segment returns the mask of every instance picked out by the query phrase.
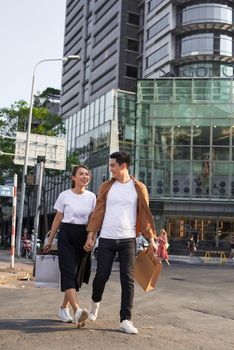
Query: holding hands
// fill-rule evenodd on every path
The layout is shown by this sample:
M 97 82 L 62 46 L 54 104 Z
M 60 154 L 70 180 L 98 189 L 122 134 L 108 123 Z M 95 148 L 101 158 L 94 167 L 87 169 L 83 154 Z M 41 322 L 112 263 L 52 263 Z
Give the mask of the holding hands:
M 87 239 L 85 244 L 83 248 L 86 252 L 90 252 L 93 248 L 95 243 L 95 236 L 93 232 L 89 232 L 87 236 Z

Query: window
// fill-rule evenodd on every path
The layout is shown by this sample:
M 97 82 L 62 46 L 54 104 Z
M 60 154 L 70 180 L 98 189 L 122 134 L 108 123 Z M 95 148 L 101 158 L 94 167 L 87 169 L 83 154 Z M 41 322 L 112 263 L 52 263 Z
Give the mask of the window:
M 201 34 L 191 35 L 183 38 L 181 42 L 181 57 L 190 55 L 203 54 L 216 54 L 232 56 L 232 37 L 225 35 L 216 36 L 212 33 L 203 33 Z
M 169 14 L 168 14 L 162 18 L 158 21 L 152 26 L 147 30 L 147 41 L 156 35 L 169 25 Z
M 116 78 L 116 74 L 115 69 L 116 66 L 113 66 L 101 76 L 92 83 L 92 93 L 95 93 L 96 91 L 101 89 L 109 83 Z
M 205 33 L 201 34 L 193 35 L 183 38 L 181 44 L 181 56 L 193 55 L 200 54 L 212 54 L 213 52 L 213 33 Z
M 85 105 L 88 101 L 89 93 L 89 84 L 85 84 L 84 86 L 83 95 L 83 102 Z
M 88 61 L 85 63 L 84 72 L 84 79 L 85 81 L 89 79 L 90 75 L 90 61 Z
M 137 67 L 131 66 L 126 66 L 126 76 L 137 79 Z
M 220 35 L 220 55 L 232 56 L 232 47 L 233 45 L 232 38 L 226 35 Z
M 152 0 L 148 2 L 148 12 L 152 11 L 152 10 L 161 4 L 164 0 Z
M 127 39 L 127 49 L 131 51 L 138 52 L 139 50 L 138 45 L 139 47 L 138 42 L 138 41 L 130 39 Z
M 168 43 L 166 44 L 157 50 L 146 58 L 146 68 L 148 68 L 159 61 L 167 56 L 168 56 Z
M 190 6 L 182 10 L 182 21 L 183 25 L 192 23 L 209 22 L 217 22 L 232 23 L 232 8 L 227 6 L 228 5 L 215 4 L 209 5 L 211 4 L 200 4 L 196 5 Z
M 87 35 L 88 37 L 91 33 L 92 23 L 92 17 L 91 15 L 88 19 L 87 25 L 86 29 L 87 27 Z
M 116 15 L 110 19 L 99 31 L 99 32 L 95 34 L 94 39 L 94 45 L 98 44 L 98 43 L 109 35 L 118 25 L 118 15 Z
M 95 68 L 112 56 L 116 51 L 117 50 L 117 46 L 116 41 L 107 47 L 99 54 L 95 57 L 94 56 L 93 63 L 93 68 Z
M 128 13 L 128 18 L 127 22 L 134 25 L 139 26 L 140 22 L 140 18 L 138 14 L 130 13 Z
M 111 9 L 112 9 L 112 7 L 116 4 L 117 0 L 108 0 L 106 1 L 99 7 L 95 13 L 95 17 L 96 23 Z
M 89 37 L 90 38 L 86 40 L 85 47 L 85 56 L 87 59 L 90 55 L 91 51 L 91 38 Z

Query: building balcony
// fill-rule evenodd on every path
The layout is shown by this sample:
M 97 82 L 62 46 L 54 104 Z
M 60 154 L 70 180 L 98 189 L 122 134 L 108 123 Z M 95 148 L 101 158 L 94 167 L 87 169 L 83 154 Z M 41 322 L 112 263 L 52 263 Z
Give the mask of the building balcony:
M 189 4 L 192 5 L 196 3 L 194 0 L 172 0 L 172 4 L 176 5 L 177 6 L 181 6 L 185 4 Z M 218 3 L 221 4 L 227 4 L 227 0 L 219 0 Z M 209 3 L 214 3 L 214 1 L 212 0 L 208 1 L 204 1 L 204 2 Z M 233 4 L 234 2 L 234 0 L 228 0 L 228 3 Z
M 196 32 L 201 31 L 199 32 L 213 31 L 217 31 L 229 33 L 233 33 L 234 28 L 234 24 L 232 23 L 211 22 L 207 22 L 199 23 L 201 22 L 197 23 L 190 23 L 185 25 L 181 25 L 175 28 L 172 32 L 172 33 L 176 35 L 180 35 L 191 32 Z
M 174 65 L 198 62 L 218 62 L 229 63 L 234 63 L 234 56 L 228 56 L 217 54 L 197 54 L 193 55 L 190 55 L 182 57 L 178 57 L 170 61 Z

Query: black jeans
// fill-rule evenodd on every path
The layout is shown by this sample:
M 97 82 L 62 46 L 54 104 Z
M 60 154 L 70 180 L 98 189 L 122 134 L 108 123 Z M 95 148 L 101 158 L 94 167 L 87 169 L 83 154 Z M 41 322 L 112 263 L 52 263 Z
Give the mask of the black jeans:
M 134 282 L 133 273 L 135 261 L 136 249 L 136 243 L 135 238 L 123 239 L 112 239 L 100 238 L 98 247 L 97 268 L 95 277 L 93 281 L 93 291 L 92 298 L 94 302 L 100 302 L 104 291 L 105 285 L 108 280 L 111 273 L 113 263 L 116 253 L 118 253 L 120 269 L 121 293 L 121 298 L 120 321 L 121 323 L 124 320 L 131 320 L 131 312 L 133 304 L 134 292 Z

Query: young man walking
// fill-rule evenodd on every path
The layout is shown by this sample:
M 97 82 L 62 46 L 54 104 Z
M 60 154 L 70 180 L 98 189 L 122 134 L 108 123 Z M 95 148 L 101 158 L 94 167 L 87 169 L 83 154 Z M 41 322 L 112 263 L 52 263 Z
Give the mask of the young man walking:
M 89 318 L 92 322 L 96 320 L 100 303 L 104 291 L 105 285 L 109 278 L 116 253 L 118 253 L 120 270 L 121 289 L 120 330 L 126 333 L 133 334 L 138 333 L 138 330 L 131 321 L 134 292 L 134 282 L 133 273 L 135 261 L 136 249 L 136 237 L 141 232 L 149 240 L 151 248 L 156 252 L 157 250 L 154 240 L 156 237 L 156 232 L 153 220 L 148 204 L 149 201 L 146 186 L 129 175 L 130 156 L 126 153 L 122 152 L 115 152 L 110 155 L 109 169 L 112 174 L 112 179 L 103 183 L 100 189 L 96 205 L 87 228 L 88 234 L 87 240 L 84 248 L 90 252 L 94 244 L 96 233 L 100 230 L 96 275 L 93 281 L 93 286 L 92 299 L 89 314 Z

